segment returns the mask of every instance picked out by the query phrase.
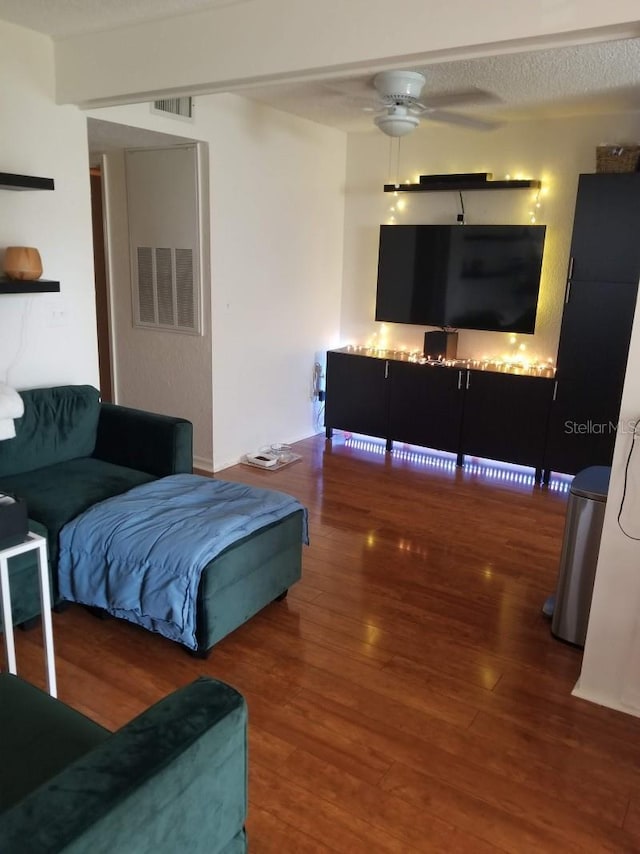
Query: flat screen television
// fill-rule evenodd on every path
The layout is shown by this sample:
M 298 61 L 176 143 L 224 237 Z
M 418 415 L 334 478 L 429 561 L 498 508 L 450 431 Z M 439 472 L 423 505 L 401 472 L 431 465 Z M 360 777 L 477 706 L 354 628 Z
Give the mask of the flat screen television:
M 380 236 L 375 320 L 429 326 L 520 333 L 534 333 L 545 232 L 545 225 L 381 225 Z

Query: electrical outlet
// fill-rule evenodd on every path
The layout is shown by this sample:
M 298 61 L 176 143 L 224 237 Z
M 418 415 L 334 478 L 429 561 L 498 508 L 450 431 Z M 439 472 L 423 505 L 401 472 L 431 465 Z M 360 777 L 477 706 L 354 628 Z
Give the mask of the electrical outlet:
M 45 307 L 45 319 L 46 325 L 50 328 L 66 327 L 69 321 L 66 303 L 60 299 L 48 301 Z

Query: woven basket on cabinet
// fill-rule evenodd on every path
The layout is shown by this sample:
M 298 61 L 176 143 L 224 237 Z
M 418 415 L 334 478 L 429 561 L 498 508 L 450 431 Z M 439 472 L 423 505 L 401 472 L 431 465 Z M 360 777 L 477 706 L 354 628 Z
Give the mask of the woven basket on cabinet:
M 640 155 L 640 145 L 599 145 L 596 150 L 596 172 L 600 173 L 623 172 L 634 172 L 638 170 Z

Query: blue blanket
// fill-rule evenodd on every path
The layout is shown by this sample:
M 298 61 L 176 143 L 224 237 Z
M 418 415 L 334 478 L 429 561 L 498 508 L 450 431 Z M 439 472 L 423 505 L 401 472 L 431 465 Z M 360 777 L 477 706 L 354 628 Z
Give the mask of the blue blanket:
M 181 474 L 162 478 L 96 504 L 61 529 L 58 571 L 60 593 L 65 599 L 101 608 L 116 616 L 134 622 L 196 650 L 196 596 L 202 572 L 206 565 L 226 548 L 242 538 L 299 510 L 304 510 L 303 541 L 308 543 L 307 511 L 296 499 L 283 493 L 194 475 Z

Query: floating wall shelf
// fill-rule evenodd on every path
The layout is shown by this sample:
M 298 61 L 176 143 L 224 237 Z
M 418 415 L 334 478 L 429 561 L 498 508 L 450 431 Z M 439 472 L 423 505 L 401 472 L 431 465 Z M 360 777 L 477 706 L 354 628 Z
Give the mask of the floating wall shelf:
M 54 179 L 48 178 L 0 172 L 0 189 L 15 190 L 54 190 Z
M 405 184 L 384 184 L 384 192 L 430 192 L 490 190 L 541 189 L 541 181 L 532 179 L 520 180 L 487 180 L 491 177 L 490 173 L 466 173 L 468 174 L 434 175 L 421 175 L 419 183 Z
M 33 281 L 16 280 L 3 277 L 0 277 L 0 295 L 7 294 L 51 293 L 60 292 L 60 281 L 41 279 Z
M 18 280 L 0 276 L 0 295 L 9 294 L 50 293 L 60 292 L 60 281 L 41 279 L 33 281 Z M 54 179 L 13 173 L 0 172 L 0 189 L 21 191 L 26 190 L 54 190 Z

